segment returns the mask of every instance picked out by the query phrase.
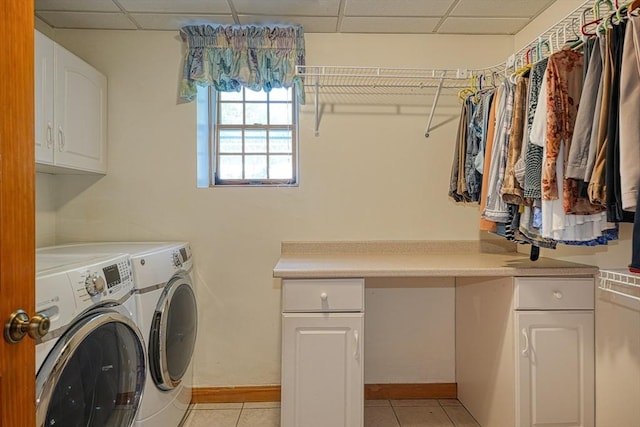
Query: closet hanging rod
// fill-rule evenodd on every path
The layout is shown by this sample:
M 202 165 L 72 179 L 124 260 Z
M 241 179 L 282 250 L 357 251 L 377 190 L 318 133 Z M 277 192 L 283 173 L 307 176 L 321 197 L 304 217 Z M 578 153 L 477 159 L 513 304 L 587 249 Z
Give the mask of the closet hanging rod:
M 443 78 L 467 84 L 470 77 L 493 72 L 500 73 L 504 71 L 504 64 L 496 66 L 484 68 L 470 69 L 465 68 L 449 69 L 438 69 L 366 67 L 348 66 L 296 66 L 296 74 L 303 77 L 314 77 L 323 78 L 327 81 L 336 82 L 340 82 L 339 78 L 351 79 L 343 82 L 343 85 L 352 85 L 357 84 L 358 79 L 371 79 L 371 81 L 387 79 L 396 79 L 404 81 L 409 80 L 424 80 L 434 87 L 438 86 L 439 79 Z M 304 84 L 311 86 L 316 83 L 312 78 Z M 333 83 L 339 85 L 341 83 Z
M 509 57 L 505 63 L 507 66 L 511 63 L 515 63 L 515 59 L 523 57 L 527 52 L 537 48 L 541 40 L 547 40 L 557 34 L 559 30 L 563 30 L 569 28 L 577 23 L 578 27 L 574 28 L 576 35 L 580 36 L 581 21 L 585 19 L 584 14 L 585 9 L 592 10 L 590 4 L 592 4 L 594 0 L 585 0 L 581 5 L 568 14 L 562 19 L 534 38 L 530 42 L 526 44 L 519 50 Z
M 531 41 L 509 57 L 506 61 L 489 67 L 469 69 L 464 68 L 450 69 L 392 68 L 376 67 L 348 66 L 296 66 L 296 75 L 303 78 L 305 90 L 314 93 L 315 121 L 315 135 L 319 136 L 320 112 L 319 99 L 322 89 L 332 88 L 333 89 L 344 88 L 361 89 L 368 88 L 406 90 L 400 95 L 422 95 L 415 89 L 436 89 L 424 136 L 429 137 L 431 123 L 440 94 L 443 89 L 460 89 L 469 87 L 471 77 L 482 76 L 508 75 L 509 70 L 515 69 L 519 59 L 523 62 L 522 58 L 526 53 L 538 48 L 540 42 L 556 35 L 556 41 L 559 45 L 559 31 L 573 27 L 567 27 L 583 20 L 583 12 L 594 0 L 585 0 L 580 6 Z

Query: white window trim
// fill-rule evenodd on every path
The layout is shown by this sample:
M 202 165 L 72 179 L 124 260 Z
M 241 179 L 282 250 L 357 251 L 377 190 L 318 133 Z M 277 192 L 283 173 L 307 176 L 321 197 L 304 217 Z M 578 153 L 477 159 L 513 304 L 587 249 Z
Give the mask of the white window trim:
M 197 154 L 198 162 L 197 167 L 198 171 L 197 184 L 198 188 L 229 187 L 297 187 L 299 183 L 299 153 L 298 149 L 299 141 L 299 114 L 296 97 L 295 89 L 292 88 L 291 100 L 293 125 L 219 125 L 218 108 L 219 103 L 218 94 L 212 86 L 206 89 L 198 91 L 198 106 L 202 108 L 203 97 L 206 96 L 207 106 L 206 116 L 208 124 L 206 136 L 198 134 Z M 292 142 L 292 149 L 291 153 L 293 179 L 220 179 L 216 178 L 219 159 L 217 152 L 217 137 L 219 130 L 224 128 L 235 129 L 263 129 L 267 130 L 274 129 L 291 130 Z M 269 148 L 267 144 L 267 163 L 269 160 Z M 247 101 L 242 101 L 243 109 Z

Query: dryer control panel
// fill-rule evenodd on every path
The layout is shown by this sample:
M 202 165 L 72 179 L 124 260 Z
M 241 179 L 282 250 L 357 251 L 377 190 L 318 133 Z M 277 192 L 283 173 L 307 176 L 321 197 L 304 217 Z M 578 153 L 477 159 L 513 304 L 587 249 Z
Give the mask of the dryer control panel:
M 176 249 L 172 252 L 172 259 L 174 267 L 181 269 L 189 270 L 191 268 L 192 256 L 190 248 L 188 244 Z

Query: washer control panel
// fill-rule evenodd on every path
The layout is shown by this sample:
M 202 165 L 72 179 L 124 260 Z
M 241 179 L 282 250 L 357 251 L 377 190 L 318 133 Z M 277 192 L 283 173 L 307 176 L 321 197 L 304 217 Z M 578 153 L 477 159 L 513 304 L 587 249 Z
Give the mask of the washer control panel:
M 79 304 L 86 303 L 95 303 L 102 300 L 120 300 L 127 297 L 133 291 L 133 277 L 131 264 L 128 256 L 124 255 L 109 258 L 74 270 L 68 271 L 68 276 L 72 285 L 76 300 Z
M 114 301 L 125 304 L 131 304 L 131 297 L 134 285 L 131 262 L 128 255 L 97 255 L 93 254 L 75 255 L 38 254 L 36 263 L 40 268 L 36 276 L 36 311 L 49 317 L 51 324 L 50 332 L 61 331 L 64 326 L 70 324 L 76 316 L 96 304 L 108 301 Z

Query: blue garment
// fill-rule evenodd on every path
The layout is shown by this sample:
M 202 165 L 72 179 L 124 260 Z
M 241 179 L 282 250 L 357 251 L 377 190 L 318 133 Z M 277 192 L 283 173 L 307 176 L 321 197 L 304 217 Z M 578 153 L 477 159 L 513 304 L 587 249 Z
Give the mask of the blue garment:
M 465 179 L 470 200 L 474 202 L 478 202 L 480 198 L 482 175 L 476 170 L 476 158 L 480 152 L 481 139 L 482 135 L 481 118 L 483 116 L 482 109 L 482 103 L 474 104 L 473 97 L 469 97 L 466 102 L 469 104 L 469 119 L 467 137 L 467 142 L 465 164 Z

